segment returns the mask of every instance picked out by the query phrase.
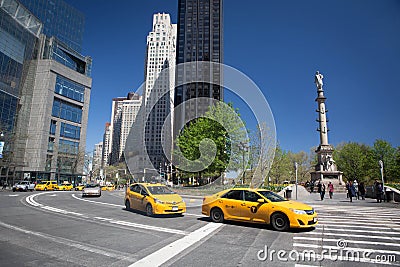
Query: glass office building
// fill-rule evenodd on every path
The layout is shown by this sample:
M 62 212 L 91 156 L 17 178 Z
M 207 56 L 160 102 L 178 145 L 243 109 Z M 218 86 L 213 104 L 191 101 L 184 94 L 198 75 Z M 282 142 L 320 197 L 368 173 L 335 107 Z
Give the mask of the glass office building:
M 222 4 L 222 0 L 178 0 L 178 20 L 177 41 L 176 60 L 177 64 L 189 62 L 202 61 L 222 63 L 223 41 Z M 184 76 L 191 75 L 191 79 L 197 80 L 201 77 L 210 81 L 210 83 L 192 83 L 179 86 L 175 89 L 175 107 L 190 99 L 202 97 L 219 100 L 223 101 L 223 88 L 219 85 L 222 80 L 222 71 L 219 66 L 209 66 L 208 70 L 200 69 L 187 71 L 180 68 L 176 69 L 176 74 L 177 84 L 180 84 Z M 210 102 L 196 102 L 186 105 L 183 111 L 184 114 L 176 114 L 176 126 L 182 125 L 186 118 L 191 117 L 188 112 L 197 117 L 207 112 Z
M 53 36 L 73 50 L 79 53 L 82 51 L 82 46 L 84 27 L 84 15 L 79 11 L 62 0 L 19 0 L 24 5 L 34 14 L 39 18 L 44 25 L 43 32 L 46 36 Z
M 69 181 L 75 184 L 82 181 L 86 143 L 86 134 L 92 81 L 91 77 L 91 57 L 80 55 L 84 25 L 84 17 L 82 13 L 61 0 L 20 0 L 28 9 L 43 22 L 43 32 L 40 36 L 36 55 L 29 65 L 27 80 L 24 84 L 19 112 L 20 116 L 17 125 L 19 137 L 15 155 L 15 162 L 18 162 L 17 175 L 34 180 L 48 180 Z
M 34 56 L 34 50 L 42 28 L 42 25 L 38 19 L 16 0 L 5 0 L 0 2 L 0 131 L 5 142 L 4 150 L 12 150 L 12 136 L 15 130 L 18 109 L 21 91 L 22 86 L 26 77 L 27 68 L 27 64 Z

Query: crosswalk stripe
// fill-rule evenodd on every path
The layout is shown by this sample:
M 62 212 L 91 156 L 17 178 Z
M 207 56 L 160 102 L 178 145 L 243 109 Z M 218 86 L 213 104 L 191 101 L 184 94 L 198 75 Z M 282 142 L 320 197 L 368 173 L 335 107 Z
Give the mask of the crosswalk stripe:
M 362 244 L 376 245 L 385 246 L 391 246 L 400 247 L 400 244 L 396 243 L 391 243 L 373 242 L 369 241 L 351 240 L 346 240 L 347 243 Z M 295 240 L 309 240 L 325 242 L 337 242 L 341 240 L 341 239 L 322 238 L 317 237 L 319 238 L 300 237 L 294 237 Z
M 316 227 L 319 228 L 321 226 L 326 225 L 330 227 L 339 227 L 350 228 L 354 228 L 355 226 L 355 225 L 339 224 L 333 225 L 335 224 L 326 224 L 321 220 L 319 220 L 320 224 L 320 225 Z M 391 230 L 395 228 L 385 227 L 381 227 L 371 226 L 374 224 L 365 224 L 368 225 L 372 225 L 370 226 L 358 225 L 356 226 L 357 228 L 374 229 Z
M 382 232 L 381 235 L 377 236 L 369 234 L 368 236 L 364 235 L 348 234 L 346 234 L 346 237 L 367 238 L 376 239 L 381 239 L 394 240 L 392 241 L 399 240 L 400 242 L 400 237 L 382 236 Z M 337 236 L 341 238 L 343 237 L 343 234 L 341 233 L 333 233 L 325 232 L 323 233 L 319 231 L 314 231 L 312 232 L 307 232 L 302 234 L 305 235 L 316 235 L 333 236 Z
M 392 254 L 400 255 L 400 251 L 386 250 L 382 250 L 363 248 L 344 248 L 341 250 L 350 251 L 368 252 L 373 253 Z M 293 246 L 296 247 L 304 247 L 313 248 L 320 249 L 318 248 L 327 249 L 332 249 L 337 250 L 339 249 L 338 246 L 321 245 L 315 244 L 310 244 L 294 243 Z

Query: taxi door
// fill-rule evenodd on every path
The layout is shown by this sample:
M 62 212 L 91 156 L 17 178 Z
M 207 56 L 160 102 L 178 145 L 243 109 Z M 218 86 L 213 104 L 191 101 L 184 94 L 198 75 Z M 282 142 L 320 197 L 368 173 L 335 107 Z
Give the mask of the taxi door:
M 243 190 L 232 190 L 228 192 L 218 200 L 218 205 L 221 209 L 223 211 L 225 219 L 231 219 L 242 220 L 242 210 L 244 203 L 243 194 Z
M 269 204 L 265 199 L 265 202 L 263 203 L 258 202 L 258 199 L 264 199 L 264 198 L 255 192 L 249 190 L 245 190 L 244 193 L 245 204 L 245 208 L 242 209 L 242 214 L 243 218 L 247 221 L 260 222 L 267 223 L 268 219 L 268 210 Z
M 131 208 L 134 209 L 139 209 L 139 197 L 141 188 L 140 185 L 136 185 L 138 184 L 131 186 L 129 191 L 128 192 L 128 197 L 130 201 Z

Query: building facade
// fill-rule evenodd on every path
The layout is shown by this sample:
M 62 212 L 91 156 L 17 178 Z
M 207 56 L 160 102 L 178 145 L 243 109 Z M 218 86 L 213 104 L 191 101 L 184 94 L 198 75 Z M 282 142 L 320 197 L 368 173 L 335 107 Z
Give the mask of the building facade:
M 103 148 L 103 142 L 102 142 L 95 144 L 95 146 L 93 152 L 93 165 L 92 167 L 93 171 L 99 170 L 101 169 Z
M 20 2 L 39 18 L 44 25 L 43 32 L 46 36 L 54 36 L 55 38 L 74 51 L 81 53 L 82 47 L 84 28 L 84 23 L 85 21 L 84 14 L 62 0 L 20 0 Z
M 109 165 L 109 157 L 111 149 L 111 141 L 110 143 L 111 137 L 111 123 L 107 122 L 105 125 L 104 133 L 103 138 L 103 149 L 102 154 L 101 169 L 102 169 Z
M 142 97 L 135 93 L 128 93 L 127 97 L 114 98 L 112 104 L 111 127 L 111 132 L 109 156 L 109 164 L 113 165 L 118 163 L 124 161 L 124 156 L 125 144 L 133 123 L 135 122 L 137 115 L 142 104 Z
M 177 47 L 176 56 L 176 64 L 201 61 L 217 63 L 223 63 L 223 27 L 222 0 L 178 0 L 178 7 Z M 222 81 L 222 69 L 217 65 L 211 65 L 206 68 L 201 66 L 188 70 L 181 68 L 177 68 L 176 75 L 177 87 L 175 91 L 175 107 L 181 104 L 186 105 L 179 113 L 175 114 L 175 121 L 177 126 L 185 125 L 187 118 L 200 116 L 206 112 L 213 101 L 202 100 L 189 102 L 184 102 L 189 100 L 202 97 L 212 99 L 223 100 L 223 89 L 220 85 Z M 211 82 L 194 82 L 181 85 L 184 80 L 205 80 Z
M 173 120 L 173 116 L 168 116 L 172 112 L 175 82 L 176 41 L 177 25 L 171 23 L 170 14 L 158 13 L 153 15 L 153 22 L 152 29 L 147 37 L 147 51 L 145 69 L 145 84 L 144 93 L 145 99 L 144 103 L 145 111 L 145 129 L 144 131 L 145 135 L 144 140 L 146 152 L 153 166 L 158 169 L 168 163 L 168 159 L 164 153 L 163 147 L 168 140 L 173 141 L 167 137 L 163 142 L 162 137 L 163 126 L 167 129 L 172 129 Z M 165 136 L 172 136 L 172 134 L 166 134 Z
M 35 59 L 30 62 L 26 80 L 22 88 L 19 115 L 17 126 L 19 138 L 17 144 L 18 148 L 15 154 L 15 161 L 24 163 L 17 170 L 21 177 L 37 180 L 56 180 L 60 182 L 66 180 L 75 183 L 81 183 L 85 162 L 86 132 L 92 79 L 91 78 L 91 58 L 83 56 L 64 40 L 57 39 L 61 36 L 70 36 L 71 29 L 78 31 L 77 36 L 83 31 L 83 22 L 79 31 L 74 28 L 68 28 L 69 23 L 76 19 L 81 20 L 81 14 L 61 0 L 55 1 L 50 0 L 40 1 L 22 1 L 27 7 L 31 7 L 40 20 L 46 21 L 43 31 L 53 35 L 42 34 L 38 44 Z M 56 9 L 64 11 L 57 14 L 57 20 L 52 20 L 54 14 L 48 6 L 54 4 Z M 76 49 L 80 49 L 81 41 Z M 75 19 L 74 14 L 79 16 Z
M 43 27 L 42 23 L 27 9 L 17 1 L 13 0 L 0 1 L 0 137 L 0 172 L 1 180 L 4 181 L 8 179 L 11 168 L 15 173 L 15 168 L 25 164 L 25 162 L 16 162 L 14 158 L 16 151 L 15 143 L 20 139 L 17 135 L 17 122 L 21 105 L 21 99 L 22 89 L 26 79 L 30 61 L 34 58 L 36 46 L 39 41 L 40 34 Z

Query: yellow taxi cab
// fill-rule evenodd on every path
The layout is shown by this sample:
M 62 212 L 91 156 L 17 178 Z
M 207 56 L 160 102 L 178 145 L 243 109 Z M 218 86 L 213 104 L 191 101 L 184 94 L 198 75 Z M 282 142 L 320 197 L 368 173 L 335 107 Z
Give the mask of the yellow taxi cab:
M 54 189 L 56 190 L 63 191 L 61 190 L 69 191 L 73 189 L 73 187 L 71 183 L 65 183 L 65 182 L 61 184 L 56 186 Z
M 106 188 L 107 191 L 110 191 L 115 190 L 115 185 L 114 185 L 110 184 L 112 185 L 107 185 Z
M 311 206 L 299 202 L 288 200 L 271 191 L 263 189 L 241 188 L 233 188 L 224 190 L 211 196 L 207 196 L 203 198 L 202 210 L 202 214 L 210 217 L 212 221 L 219 223 L 223 222 L 224 220 L 243 221 L 254 223 L 263 223 L 270 224 L 276 230 L 281 231 L 285 231 L 291 228 L 311 228 L 317 226 L 317 214 Z
M 55 181 L 42 181 L 35 185 L 35 190 L 40 191 L 54 190 L 56 188 L 57 184 L 57 182 Z
M 107 190 L 107 186 L 106 185 L 102 185 L 101 187 L 100 185 L 101 191 L 106 191 Z
M 164 185 L 159 183 L 154 184 L 148 183 L 136 183 L 129 186 L 126 191 L 125 198 L 125 204 L 126 210 L 133 209 L 146 212 L 146 215 L 151 216 L 157 214 L 183 214 L 186 210 L 186 205 L 181 196 L 171 190 L 171 189 Z
M 75 187 L 75 191 L 81 191 L 86 187 L 84 185 L 80 184 L 76 186 Z

